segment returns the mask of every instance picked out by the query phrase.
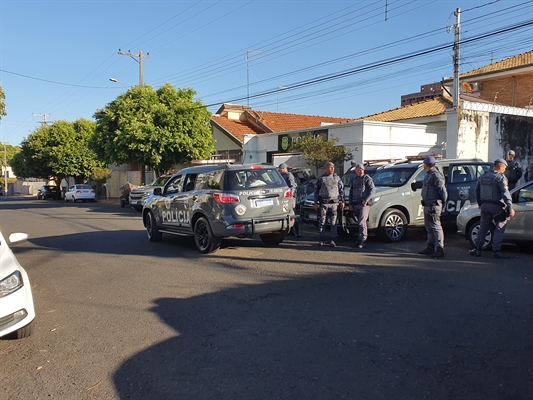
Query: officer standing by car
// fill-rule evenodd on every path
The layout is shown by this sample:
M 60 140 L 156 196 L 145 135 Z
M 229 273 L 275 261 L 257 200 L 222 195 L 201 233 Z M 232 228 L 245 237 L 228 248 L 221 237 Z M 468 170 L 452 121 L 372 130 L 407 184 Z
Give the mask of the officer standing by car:
M 495 160 L 493 170 L 488 171 L 478 179 L 476 187 L 476 195 L 478 206 L 481 211 L 480 227 L 477 235 L 475 248 L 469 251 L 470 255 L 479 257 L 485 240 L 486 235 L 494 220 L 495 226 L 494 235 L 492 245 L 492 258 L 506 259 L 510 256 L 501 253 L 501 247 L 504 235 L 508 217 L 514 217 L 515 212 L 512 208 L 512 200 L 507 185 L 507 179 L 504 173 L 508 167 L 507 162 L 500 158 Z
M 515 188 L 516 184 L 521 178 L 523 173 L 521 165 L 518 161 L 515 160 L 515 153 L 513 150 L 509 150 L 507 156 L 507 166 L 504 174 L 506 176 L 508 183 L 508 189 L 511 190 Z
M 440 220 L 443 206 L 446 202 L 447 198 L 447 191 L 445 185 L 445 180 L 443 176 L 435 167 L 436 160 L 433 156 L 429 156 L 424 159 L 423 167 L 427 174 L 423 181 L 422 192 L 422 204 L 424 208 L 424 223 L 427 234 L 427 247 L 418 254 L 430 255 L 435 259 L 444 257 L 444 235 Z
M 293 197 L 293 209 L 297 208 L 296 207 L 297 184 L 293 174 L 288 171 L 288 167 L 286 163 L 283 163 L 278 166 L 278 169 L 285 181 L 288 187 L 291 189 Z M 295 220 L 293 228 L 294 235 L 299 238 L 301 235 L 299 220 L 298 216 L 295 214 Z
M 315 199 L 314 207 L 315 211 L 321 210 L 318 220 L 319 234 L 319 246 L 325 245 L 325 233 L 327 214 L 331 215 L 331 220 L 330 229 L 331 239 L 329 243 L 330 247 L 336 247 L 335 239 L 337 235 L 337 222 L 338 208 L 344 209 L 344 186 L 340 177 L 334 171 L 335 168 L 333 162 L 325 162 L 325 173 L 319 177 L 316 183 L 314 195 Z
M 359 227 L 358 239 L 355 244 L 356 247 L 361 249 L 365 247 L 365 243 L 368 235 L 367 230 L 367 222 L 370 210 L 369 203 L 370 199 L 375 192 L 375 186 L 371 177 L 365 174 L 364 164 L 356 163 L 355 168 L 355 172 L 350 181 L 349 210 L 353 212 L 357 218 Z

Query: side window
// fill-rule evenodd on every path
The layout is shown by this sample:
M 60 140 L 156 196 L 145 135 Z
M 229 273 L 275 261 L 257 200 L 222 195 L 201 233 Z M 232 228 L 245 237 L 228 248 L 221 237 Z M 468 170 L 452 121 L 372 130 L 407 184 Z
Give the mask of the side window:
M 173 178 L 169 181 L 167 186 L 166 193 L 167 195 L 181 192 L 182 184 L 183 180 L 182 179 L 182 174 L 178 176 Z
M 476 173 L 475 180 L 477 180 L 477 178 L 485 173 L 492 168 L 491 167 L 490 165 L 477 165 L 476 168 Z
M 420 170 L 422 171 L 415 177 L 415 182 L 423 182 L 427 174 L 428 173 L 424 170 Z
M 529 202 L 533 202 L 533 184 L 531 184 L 521 189 L 520 190 L 518 196 L 518 202 L 520 203 Z
M 197 174 L 187 174 L 185 178 L 184 187 L 184 192 L 192 191 L 195 187 L 195 183 L 197 178 Z
M 224 174 L 224 170 L 219 170 L 217 171 L 213 171 L 206 174 L 200 174 L 197 179 L 196 186 L 197 189 L 205 189 L 218 190 L 222 190 L 222 186 Z

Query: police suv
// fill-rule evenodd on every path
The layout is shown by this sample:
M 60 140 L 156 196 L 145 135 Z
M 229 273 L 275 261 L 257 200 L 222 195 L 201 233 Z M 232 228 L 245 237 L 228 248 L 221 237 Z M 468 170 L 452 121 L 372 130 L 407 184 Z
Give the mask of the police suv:
M 422 162 L 427 155 L 407 157 L 405 161 L 392 163 L 376 171 L 372 177 L 377 190 L 370 201 L 370 212 L 368 222 L 368 230 L 376 234 L 381 238 L 388 241 L 395 242 L 402 240 L 406 233 L 408 226 L 424 226 L 423 206 L 421 204 L 421 189 L 426 174 Z M 439 155 L 431 154 L 437 158 L 435 166 L 445 177 L 448 199 L 443 208 L 441 219 L 442 224 L 454 224 L 461 208 L 465 205 L 476 201 L 475 192 L 477 178 L 490 169 L 492 165 L 479 159 L 438 159 Z M 346 208 L 341 221 L 343 231 L 348 234 L 356 234 L 358 230 L 358 222 L 356 216 Z M 349 188 L 345 186 L 345 197 L 348 201 Z
M 149 240 L 153 242 L 161 240 L 163 234 L 194 236 L 197 249 L 203 253 L 212 253 L 220 247 L 222 238 L 233 236 L 238 237 L 252 237 L 258 233 L 264 244 L 271 246 L 281 243 L 294 224 L 294 216 L 292 194 L 278 170 L 270 165 L 249 165 L 208 164 L 182 169 L 172 176 L 162 188 L 155 188 L 150 196 L 146 199 L 142 212 L 143 221 Z

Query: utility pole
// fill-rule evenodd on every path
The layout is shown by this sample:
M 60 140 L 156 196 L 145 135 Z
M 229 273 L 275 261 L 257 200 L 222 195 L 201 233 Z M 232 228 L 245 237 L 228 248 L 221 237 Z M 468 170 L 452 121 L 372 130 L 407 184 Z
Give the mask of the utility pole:
M 139 63 L 139 85 L 143 87 L 143 58 L 150 58 L 149 53 L 145 54 L 144 56 L 141 49 L 138 54 L 133 54 L 128 51 L 129 52 L 122 52 L 119 48 L 118 54 L 132 57 L 135 61 Z M 136 57 L 140 58 L 139 59 L 138 61 L 135 57 Z
M 47 126 L 49 121 L 47 121 L 47 117 L 51 116 L 49 115 L 51 114 L 33 114 L 31 115 L 36 116 L 43 117 L 43 122 L 39 122 L 42 124 L 40 125 L 45 125 Z
M 249 107 L 249 99 L 250 95 L 249 88 L 249 70 L 250 72 L 249 65 L 249 61 L 250 55 L 262 55 L 262 53 L 261 51 L 253 50 L 248 50 L 246 55 L 247 71 L 247 104 Z
M 454 72 L 453 83 L 454 87 L 453 96 L 453 106 L 455 110 L 459 105 L 459 76 L 460 54 L 460 8 L 457 8 L 454 14 L 456 18 L 456 22 L 454 32 Z
M 7 166 L 7 155 L 6 144 L 4 141 L 4 182 L 5 180 L 4 189 L 4 196 L 7 196 L 8 188 Z

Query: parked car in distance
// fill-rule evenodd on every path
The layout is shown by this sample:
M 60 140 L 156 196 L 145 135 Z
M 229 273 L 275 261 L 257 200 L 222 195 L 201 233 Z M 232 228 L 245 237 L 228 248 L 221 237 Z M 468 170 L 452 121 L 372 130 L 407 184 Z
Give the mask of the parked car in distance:
M 33 332 L 35 327 L 35 313 L 33 299 L 30 282 L 28 275 L 24 269 L 19 263 L 11 250 L 8 244 L 0 231 L 0 338 L 18 339 L 30 336 Z M 9 236 L 9 242 L 12 243 L 22 242 L 27 240 L 27 235 L 23 233 L 14 233 Z
M 212 253 L 220 247 L 222 239 L 226 237 L 254 237 L 257 233 L 265 245 L 274 246 L 282 242 L 294 224 L 294 218 L 292 194 L 278 170 L 270 165 L 250 165 L 207 164 L 200 166 L 194 166 L 180 170 L 169 179 L 163 188 L 155 188 L 146 201 L 142 212 L 143 222 L 149 240 L 153 242 L 161 240 L 163 233 L 181 236 L 194 236 L 196 246 L 201 253 Z
M 515 217 L 509 219 L 507 223 L 504 238 L 504 242 L 508 242 L 515 243 L 519 245 L 533 245 L 533 181 L 530 181 L 514 188 L 510 192 L 515 213 Z M 480 226 L 480 211 L 475 201 L 462 207 L 457 218 L 457 224 L 458 234 L 466 237 L 474 248 Z M 492 244 L 494 229 L 494 223 L 487 233 L 485 239 L 482 249 L 490 249 Z
M 156 179 L 148 185 L 133 188 L 129 194 L 129 204 L 131 208 L 137 210 L 135 211 L 141 212 L 145 201 L 153 191 L 157 187 L 162 188 L 172 175 L 168 174 L 166 175 L 162 175 Z
M 87 184 L 77 184 L 70 187 L 67 191 L 64 196 L 64 201 L 67 202 L 69 201 L 76 202 L 80 200 L 84 202 L 88 201 L 92 201 L 92 202 L 96 201 L 95 192 L 91 186 Z
M 52 199 L 61 199 L 61 189 L 57 186 L 47 185 L 45 185 L 38 189 L 37 196 L 38 201 L 39 200 Z
M 395 162 L 384 166 L 376 171 L 372 177 L 377 190 L 370 201 L 370 212 L 368 220 L 368 231 L 376 234 L 384 240 L 394 242 L 402 240 L 406 233 L 408 226 L 424 226 L 423 208 L 421 202 L 421 188 L 426 174 L 422 162 L 425 156 L 413 156 L 402 162 Z M 478 177 L 491 168 L 491 164 L 478 159 L 437 159 L 435 166 L 444 176 L 448 193 L 448 199 L 443 208 L 441 219 L 442 224 L 455 224 L 457 216 L 462 206 L 475 200 L 475 187 Z M 347 234 L 355 234 L 358 230 L 358 222 L 356 217 L 346 206 L 339 223 L 343 232 Z M 302 208 L 301 215 L 303 222 L 316 222 L 317 213 L 313 210 L 314 198 L 308 198 Z M 345 199 L 348 200 L 349 189 L 345 188 Z

